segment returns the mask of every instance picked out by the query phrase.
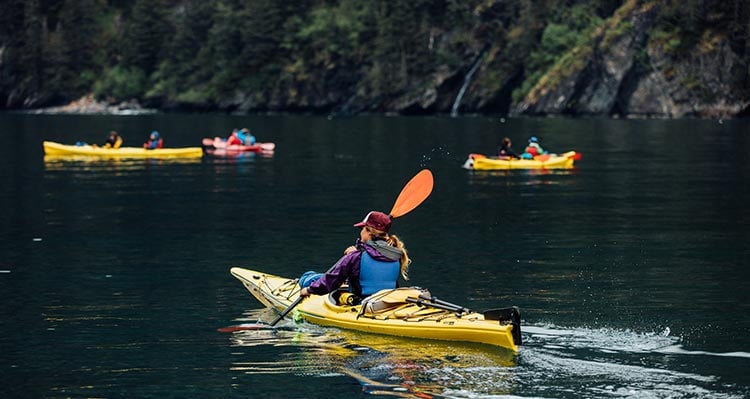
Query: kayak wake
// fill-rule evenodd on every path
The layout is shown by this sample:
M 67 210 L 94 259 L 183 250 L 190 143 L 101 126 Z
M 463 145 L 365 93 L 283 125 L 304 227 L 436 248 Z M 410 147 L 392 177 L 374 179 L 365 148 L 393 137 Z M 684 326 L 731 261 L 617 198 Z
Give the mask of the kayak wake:
M 559 328 L 555 326 L 543 325 L 525 327 L 524 332 L 528 338 L 527 344 L 551 348 L 585 349 L 607 353 L 615 353 L 619 352 L 630 353 L 649 353 L 668 346 L 674 345 L 679 341 L 678 337 L 670 335 L 670 329 L 666 328 L 660 332 L 640 333 L 629 330 L 620 330 L 604 328 L 599 329 L 577 328 Z
M 290 322 L 282 329 L 250 329 L 230 334 L 234 347 L 247 349 L 258 347 L 253 356 L 244 356 L 233 365 L 232 370 L 245 373 L 260 374 L 292 373 L 324 378 L 348 376 L 359 382 L 365 394 L 419 398 L 492 398 L 547 397 L 564 392 L 573 397 L 619 398 L 624 397 L 663 397 L 684 398 L 703 397 L 734 399 L 732 383 L 717 375 L 713 369 L 698 370 L 682 367 L 682 362 L 671 361 L 675 355 L 733 357 L 741 364 L 750 356 L 747 352 L 716 353 L 683 349 L 680 337 L 673 336 L 667 327 L 657 332 L 642 333 L 630 330 L 574 328 L 537 324 L 527 326 L 523 333 L 524 349 L 515 355 L 484 345 L 469 345 L 376 335 L 308 324 Z M 237 326 L 253 326 L 276 313 L 272 312 L 262 315 L 256 311 L 243 320 L 238 320 Z M 286 354 L 279 358 L 257 359 L 259 355 L 271 350 Z M 580 387 L 570 391 L 570 380 L 580 381 Z
M 687 350 L 682 347 L 682 345 L 677 345 L 669 346 L 656 351 L 656 352 L 664 354 L 689 355 L 701 355 L 721 357 L 727 357 L 746 358 L 750 359 L 750 353 L 741 351 L 729 352 L 713 352 L 703 351 Z

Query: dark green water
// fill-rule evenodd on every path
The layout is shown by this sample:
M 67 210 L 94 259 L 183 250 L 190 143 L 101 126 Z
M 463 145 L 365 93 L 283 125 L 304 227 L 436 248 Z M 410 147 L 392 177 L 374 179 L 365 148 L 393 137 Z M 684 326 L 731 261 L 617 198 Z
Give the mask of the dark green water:
M 534 119 L 360 117 L 348 119 L 288 116 L 244 117 L 196 115 L 104 116 L 47 116 L 0 114 L 0 341 L 0 398 L 157 398 L 365 397 L 367 393 L 415 395 L 418 390 L 449 397 L 640 398 L 740 398 L 750 396 L 750 270 L 749 121 L 674 121 Z M 443 299 L 477 309 L 516 305 L 522 308 L 525 344 L 516 357 L 497 348 L 382 337 L 299 324 L 272 331 L 216 332 L 219 327 L 271 317 L 228 272 L 230 266 L 243 266 L 289 276 L 329 267 L 358 234 L 351 225 L 372 209 L 388 210 L 406 181 L 425 166 L 435 173 L 435 190 L 423 205 L 394 223 L 393 231 L 405 240 L 413 260 L 411 281 Z M 274 155 L 203 159 L 195 162 L 141 161 L 44 161 L 42 140 L 103 142 L 109 129 L 120 131 L 127 145 L 140 146 L 151 130 L 160 130 L 168 147 L 197 146 L 202 138 L 249 126 L 260 140 L 278 144 Z M 473 173 L 460 168 L 468 152 L 492 152 L 503 135 L 511 136 L 519 149 L 531 134 L 541 137 L 544 147 L 561 152 L 574 148 L 585 155 L 574 170 L 544 173 L 528 171 Z

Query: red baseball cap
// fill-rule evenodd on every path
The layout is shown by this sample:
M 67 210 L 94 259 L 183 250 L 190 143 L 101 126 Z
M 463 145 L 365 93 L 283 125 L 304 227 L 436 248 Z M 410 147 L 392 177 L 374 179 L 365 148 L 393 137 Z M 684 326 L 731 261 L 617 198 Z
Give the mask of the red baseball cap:
M 388 232 L 391 226 L 391 218 L 384 213 L 376 211 L 370 211 L 361 222 L 354 224 L 354 227 L 359 227 L 368 226 L 381 231 Z

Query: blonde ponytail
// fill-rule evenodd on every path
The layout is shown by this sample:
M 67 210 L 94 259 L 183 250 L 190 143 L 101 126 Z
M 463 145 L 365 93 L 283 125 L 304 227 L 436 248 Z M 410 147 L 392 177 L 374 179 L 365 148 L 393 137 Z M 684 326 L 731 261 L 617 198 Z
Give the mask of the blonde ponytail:
M 386 241 L 391 246 L 398 248 L 403 252 L 400 261 L 400 272 L 404 280 L 409 280 L 408 274 L 409 266 L 411 262 L 404 244 L 396 235 L 390 235 L 384 231 L 378 230 L 369 226 L 364 226 L 370 234 L 372 238 L 378 238 Z
M 409 280 L 408 273 L 409 266 L 411 262 L 404 244 L 396 235 L 389 235 L 387 238 L 387 243 L 392 246 L 401 249 L 403 253 L 400 260 L 401 268 L 400 266 L 401 275 L 405 280 Z

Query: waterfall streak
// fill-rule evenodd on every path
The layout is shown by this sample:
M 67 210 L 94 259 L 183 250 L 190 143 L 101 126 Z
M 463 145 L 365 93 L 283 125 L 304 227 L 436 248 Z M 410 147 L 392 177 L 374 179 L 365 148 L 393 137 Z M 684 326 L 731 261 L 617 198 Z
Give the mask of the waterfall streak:
M 452 107 L 451 116 L 454 117 L 458 115 L 458 110 L 462 99 L 471 81 L 474 74 L 484 59 L 486 52 L 487 51 L 483 51 L 477 58 L 467 74 L 465 75 L 463 84 L 456 98 Z

